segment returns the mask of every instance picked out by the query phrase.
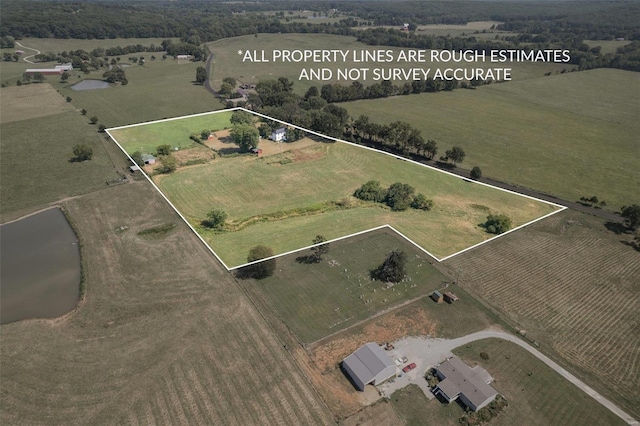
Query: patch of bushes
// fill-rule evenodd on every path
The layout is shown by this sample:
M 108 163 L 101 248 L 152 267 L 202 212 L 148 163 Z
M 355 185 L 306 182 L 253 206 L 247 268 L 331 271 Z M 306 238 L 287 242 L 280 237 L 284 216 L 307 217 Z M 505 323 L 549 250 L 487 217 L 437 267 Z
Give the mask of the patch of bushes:
M 484 226 L 487 232 L 495 234 L 501 234 L 507 231 L 511 228 L 511 220 L 508 216 L 501 214 L 489 214 L 485 223 Z
M 458 420 L 459 424 L 463 426 L 475 426 L 490 422 L 493 419 L 499 415 L 508 405 L 508 401 L 501 395 L 497 395 L 495 399 L 485 407 L 484 407 L 476 412 L 469 411 Z
M 366 201 L 380 202 L 385 204 L 395 211 L 403 211 L 410 207 L 423 210 L 430 210 L 433 206 L 433 200 L 429 199 L 421 193 L 414 195 L 415 188 L 407 184 L 399 182 L 393 184 L 387 189 L 382 188 L 379 182 L 372 180 L 364 184 L 353 193 L 354 197 Z
M 166 223 L 168 224 L 163 224 L 155 227 L 144 229 L 138 232 L 137 235 L 143 237 L 154 239 L 159 239 L 163 238 L 168 234 L 175 229 L 176 225 L 175 223 Z

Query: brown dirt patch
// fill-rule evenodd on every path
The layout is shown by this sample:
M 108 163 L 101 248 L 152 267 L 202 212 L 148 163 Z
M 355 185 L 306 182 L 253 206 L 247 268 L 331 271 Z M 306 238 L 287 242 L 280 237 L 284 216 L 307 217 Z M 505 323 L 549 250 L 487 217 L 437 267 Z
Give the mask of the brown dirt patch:
M 215 158 L 215 152 L 210 149 L 201 146 L 197 146 L 192 148 L 176 151 L 171 154 L 177 159 L 179 165 L 188 165 L 192 161 L 201 161 L 199 160 L 209 161 Z
M 429 335 L 435 335 L 438 323 L 429 316 L 426 311 L 417 307 L 413 308 L 402 312 L 388 314 L 373 321 L 354 331 L 349 330 L 345 333 L 334 339 L 310 350 L 311 358 L 321 371 L 326 372 L 338 368 L 339 362 L 362 345 L 369 342 L 376 342 L 380 343 L 394 341 L 408 336 Z
M 299 162 L 308 161 L 316 159 L 323 157 L 327 153 L 322 148 L 317 146 L 312 147 L 300 149 L 293 151 L 293 156 L 292 158 L 293 162 Z
M 309 138 L 303 138 L 299 140 L 294 142 L 285 142 L 277 143 L 270 140 L 261 139 L 259 144 L 259 148 L 263 150 L 263 156 L 267 156 L 272 155 L 281 154 L 288 151 L 293 151 L 312 146 L 318 146 L 319 143 Z
M 0 117 L 0 124 L 2 124 L 57 114 L 63 112 L 72 110 L 75 108 L 63 98 L 50 84 L 40 83 L 4 88 L 2 90 L 2 95 L 0 98 L 0 109 L 3 113 Z

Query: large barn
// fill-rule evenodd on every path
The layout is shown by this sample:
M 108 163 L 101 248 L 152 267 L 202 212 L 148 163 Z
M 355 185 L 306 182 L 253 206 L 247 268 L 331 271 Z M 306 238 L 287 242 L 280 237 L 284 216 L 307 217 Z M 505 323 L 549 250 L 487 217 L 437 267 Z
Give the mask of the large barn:
M 393 361 L 377 343 L 367 343 L 343 360 L 342 366 L 345 371 L 359 390 L 363 391 L 365 386 L 371 383 L 377 385 L 395 376 L 396 372 L 396 365 Z

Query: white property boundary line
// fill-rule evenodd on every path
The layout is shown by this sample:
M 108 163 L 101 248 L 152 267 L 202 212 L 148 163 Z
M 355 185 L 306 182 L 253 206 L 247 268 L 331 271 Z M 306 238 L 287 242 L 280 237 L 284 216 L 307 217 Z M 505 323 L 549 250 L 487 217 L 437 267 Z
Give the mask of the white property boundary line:
M 567 207 L 562 205 L 485 183 L 467 179 L 453 173 L 394 154 L 332 137 L 256 112 L 240 107 L 194 114 L 145 122 L 111 128 L 104 130 L 109 136 L 124 153 L 133 164 L 138 166 L 144 176 L 214 256 L 226 269 L 230 271 L 254 264 L 299 252 L 324 244 L 335 242 L 384 228 L 389 228 L 410 243 L 437 261 L 441 262 L 490 242 L 496 239 L 530 225 L 567 209 Z M 111 131 L 189 118 L 232 111 L 244 111 L 285 125 L 326 139 L 379 153 L 445 174 L 469 183 L 485 186 L 490 188 L 558 207 L 556 211 L 552 212 L 517 227 L 442 258 L 437 257 L 388 224 L 382 225 L 317 244 L 293 250 L 266 258 L 232 267 L 228 267 L 225 263 L 159 188 L 153 181 L 132 158 L 111 133 Z

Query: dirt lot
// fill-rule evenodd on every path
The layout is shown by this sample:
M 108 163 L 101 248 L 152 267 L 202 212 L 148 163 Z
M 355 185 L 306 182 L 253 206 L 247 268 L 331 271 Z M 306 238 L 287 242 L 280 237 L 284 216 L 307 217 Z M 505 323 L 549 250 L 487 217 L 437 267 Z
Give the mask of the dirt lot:
M 261 156 L 268 156 L 283 153 L 290 150 L 298 150 L 318 143 L 309 138 L 304 138 L 294 142 L 285 142 L 277 143 L 270 140 L 261 138 L 258 147 L 263 151 Z M 239 152 L 237 145 L 235 145 L 229 135 L 230 130 L 224 130 L 213 133 L 211 138 L 203 143 L 207 146 L 214 149 L 222 154 L 229 154 Z
M 34 118 L 57 114 L 66 111 L 72 110 L 75 108 L 63 98 L 50 84 L 44 83 L 3 88 L 0 98 L 0 124 L 2 124 Z
M 265 424 L 327 424 L 333 422 L 330 414 L 277 338 L 230 277 L 145 180 L 83 196 L 65 204 L 78 230 L 82 245 L 87 296 L 76 311 L 58 320 L 17 322 L 2 327 L 0 422 L 4 424 Z M 163 238 L 151 239 L 138 236 L 137 231 L 172 222 L 180 224 Z

